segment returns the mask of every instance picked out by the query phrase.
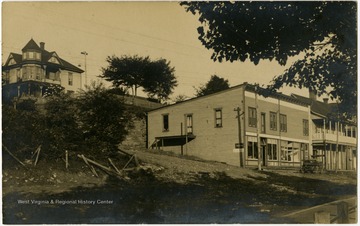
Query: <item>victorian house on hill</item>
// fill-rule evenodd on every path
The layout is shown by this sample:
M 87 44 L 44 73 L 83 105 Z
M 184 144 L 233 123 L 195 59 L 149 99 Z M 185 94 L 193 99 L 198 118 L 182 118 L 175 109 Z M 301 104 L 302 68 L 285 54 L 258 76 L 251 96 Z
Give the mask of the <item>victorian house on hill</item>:
M 27 96 L 36 97 L 40 97 L 57 89 L 63 90 L 68 93 L 73 93 L 78 91 L 82 86 L 81 76 L 84 71 L 63 59 L 54 51 L 48 52 L 50 51 L 45 50 L 45 43 L 40 41 L 40 47 L 32 38 L 23 48 L 21 54 L 11 52 L 6 62 L 2 67 L 2 90 L 3 100 L 10 100 Z

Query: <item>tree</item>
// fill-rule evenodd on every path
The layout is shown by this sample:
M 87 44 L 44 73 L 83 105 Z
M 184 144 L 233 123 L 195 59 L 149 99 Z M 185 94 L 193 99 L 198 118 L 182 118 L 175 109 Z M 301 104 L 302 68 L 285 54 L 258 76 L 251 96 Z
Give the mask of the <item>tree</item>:
M 69 94 L 61 93 L 60 94 L 47 97 L 47 101 L 45 107 L 46 112 L 44 117 L 46 124 L 46 128 L 44 129 L 46 134 L 46 139 L 43 139 L 42 144 L 48 157 L 53 158 L 57 158 L 64 155 L 65 150 L 72 151 L 81 151 L 85 149 L 84 139 L 83 135 L 83 131 L 81 130 L 80 125 L 76 103 L 76 99 Z
M 107 68 L 102 68 L 102 73 L 99 77 L 103 78 L 107 81 L 112 82 L 114 87 L 122 87 L 131 88 L 133 95 L 137 96 L 137 90 L 142 84 L 144 79 L 144 75 L 146 71 L 146 67 L 151 63 L 149 57 L 141 57 L 136 55 L 134 56 L 128 56 L 124 55 L 120 57 L 112 56 L 108 56 L 106 60 L 108 64 L 109 64 Z
M 164 59 L 152 61 L 149 57 L 129 56 L 124 55 L 119 58 L 115 56 L 109 57 L 107 59 L 109 66 L 105 68 L 102 68 L 102 75 L 99 76 L 107 81 L 112 82 L 114 87 L 124 87 L 132 89 L 132 94 L 136 96 L 138 87 L 143 87 L 144 91 L 148 93 L 149 97 L 155 97 L 161 100 L 166 100 L 173 90 L 177 85 L 177 81 L 174 74 L 175 69 L 169 65 L 171 64 Z
M 224 90 L 228 89 L 230 86 L 228 80 L 226 80 L 216 75 L 212 75 L 210 79 L 206 84 L 199 87 L 200 88 L 195 88 L 196 90 L 196 94 L 195 94 L 197 97 L 207 95 L 218 92 Z
M 126 110 L 123 101 L 115 95 L 110 93 L 105 89 L 103 84 L 97 84 L 93 83 L 84 91 L 82 91 L 77 99 L 76 105 L 78 109 L 78 119 L 85 138 L 86 145 L 93 149 L 92 154 L 100 153 L 101 151 L 106 152 L 111 152 L 117 149 L 117 145 L 123 141 L 128 133 L 128 129 L 132 126 L 131 121 L 131 115 Z
M 68 94 L 62 93 L 47 98 L 47 100 L 44 106 L 44 110 L 40 111 L 33 100 L 23 100 L 19 102 L 15 110 L 12 105 L 2 105 L 2 112 L 3 144 L 16 155 L 22 158 L 31 158 L 33 151 L 42 144 L 42 155 L 54 159 L 61 158 L 64 154 L 65 150 L 72 152 L 85 152 L 90 155 L 97 156 L 117 150 L 117 145 L 123 141 L 132 125 L 132 119 L 135 117 L 144 117 L 140 109 L 131 108 L 127 111 L 122 99 L 117 95 L 111 93 L 104 88 L 103 84 L 98 84 L 92 83 L 86 90 L 82 90 L 79 97 L 72 97 Z
M 41 144 L 43 140 L 47 135 L 44 131 L 45 125 L 44 120 L 44 116 L 40 112 L 36 110 L 34 101 L 25 101 L 18 104 L 17 109 L 14 109 L 13 106 L 4 104 L 2 106 L 2 143 L 17 156 L 23 156 L 27 158 L 31 158 L 31 152 L 35 151 L 37 147 Z
M 268 87 L 268 91 L 275 91 L 285 84 L 292 86 L 309 88 L 317 91 L 318 95 L 327 94 L 332 98 L 340 101 L 340 110 L 350 116 L 356 114 L 357 86 L 357 3 L 353 1 L 332 2 L 328 1 L 297 1 L 295 2 L 185 2 L 181 3 L 187 11 L 199 16 L 201 24 L 198 28 L 199 38 L 203 45 L 208 49 L 212 49 L 213 53 L 211 57 L 214 61 L 244 61 L 249 60 L 257 65 L 261 59 L 276 60 L 280 65 L 285 65 L 289 57 L 295 56 L 304 53 L 304 57 L 295 63 L 282 74 L 274 78 Z
M 177 96 L 173 98 L 173 102 L 178 103 L 182 102 L 188 99 L 189 97 L 183 94 L 181 94 L 177 95 Z
M 142 86 L 144 87 L 144 91 L 148 93 L 149 98 L 155 98 L 159 100 L 159 101 L 163 101 L 169 99 L 169 95 L 172 94 L 173 89 L 177 86 L 177 82 L 176 78 L 174 74 L 175 70 L 174 68 L 170 66 L 170 62 L 168 62 L 164 59 L 159 59 L 161 60 L 154 61 L 149 64 L 146 71 Z

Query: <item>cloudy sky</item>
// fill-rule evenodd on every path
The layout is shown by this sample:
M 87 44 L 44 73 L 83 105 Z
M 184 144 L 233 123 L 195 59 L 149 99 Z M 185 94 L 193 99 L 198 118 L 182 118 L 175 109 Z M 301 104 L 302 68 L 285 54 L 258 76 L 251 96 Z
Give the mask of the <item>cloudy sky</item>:
M 97 79 L 101 68 L 106 66 L 105 60 L 107 56 L 135 55 L 148 56 L 152 59 L 164 58 L 171 62 L 171 66 L 175 67 L 177 80 L 179 84 L 171 97 L 182 94 L 192 97 L 195 92 L 193 86 L 197 87 L 207 82 L 211 75 L 215 74 L 229 80 L 231 87 L 245 82 L 267 84 L 275 76 L 282 73 L 289 65 L 290 61 L 287 66 L 280 66 L 276 62 L 262 61 L 256 66 L 249 62 L 223 63 L 213 62 L 210 58 L 211 52 L 203 47 L 197 37 L 197 28 L 200 24 L 195 16 L 187 12 L 177 2 L 25 2 L 2 2 L 2 62 L 5 62 L 10 52 L 21 53 L 21 50 L 32 37 L 37 43 L 45 41 L 45 49 L 49 51 L 56 51 L 59 56 L 75 65 L 80 65 L 84 67 L 84 55 L 79 54 L 83 51 L 88 52 L 87 61 L 87 67 L 88 81 Z M 280 90 L 288 94 L 292 92 L 307 96 L 307 90 L 286 89 Z

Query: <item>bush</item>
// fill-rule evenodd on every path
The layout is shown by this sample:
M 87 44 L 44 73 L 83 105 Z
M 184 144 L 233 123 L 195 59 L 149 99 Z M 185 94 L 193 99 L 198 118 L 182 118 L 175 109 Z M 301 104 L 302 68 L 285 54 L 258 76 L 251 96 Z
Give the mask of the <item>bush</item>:
M 40 145 L 42 145 L 42 154 L 51 159 L 63 157 L 65 150 L 84 153 L 95 157 L 100 155 L 109 154 L 117 150 L 117 145 L 123 141 L 132 125 L 132 120 L 135 116 L 126 109 L 123 101 L 112 94 L 106 91 L 102 84 L 99 85 L 93 84 L 85 91 L 81 92 L 79 96 L 75 98 L 63 93 L 55 96 L 47 97 L 47 101 L 44 107 L 45 111 L 44 113 L 39 112 L 35 107 L 34 102 L 28 101 L 18 105 L 18 109 L 15 109 L 8 105 L 3 105 L 3 143 L 11 151 L 22 159 L 31 157 L 32 153 Z
M 43 143 L 43 138 L 46 132 L 46 127 L 44 121 L 44 116 L 33 107 L 30 106 L 32 102 L 27 102 L 25 108 L 21 108 L 15 109 L 11 106 L 7 105 L 2 105 L 2 127 L 3 131 L 2 138 L 3 145 L 4 145 L 15 154 L 23 156 L 26 158 L 30 158 L 33 151 L 35 151 L 38 146 Z
M 49 157 L 56 158 L 64 154 L 65 150 L 77 151 L 81 150 L 84 146 L 83 137 L 83 133 L 79 125 L 78 117 L 77 112 L 76 100 L 67 94 L 58 94 L 60 95 L 49 97 L 45 106 L 46 114 L 46 126 L 47 134 L 43 142 L 43 145 Z
M 81 129 L 83 130 L 85 137 L 85 141 L 92 154 L 97 154 L 97 152 L 112 152 L 117 149 L 117 145 L 123 141 L 128 133 L 128 131 L 132 126 L 131 114 L 125 109 L 123 101 L 112 94 L 106 91 L 102 84 L 97 85 L 94 82 L 86 91 L 82 92 L 77 100 L 77 106 L 79 114 L 79 120 L 81 123 Z

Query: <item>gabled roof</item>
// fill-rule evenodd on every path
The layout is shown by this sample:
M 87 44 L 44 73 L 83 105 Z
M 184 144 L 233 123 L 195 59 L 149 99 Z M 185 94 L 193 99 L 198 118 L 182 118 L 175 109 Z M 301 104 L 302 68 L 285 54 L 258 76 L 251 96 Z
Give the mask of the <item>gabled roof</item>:
M 22 56 L 21 54 L 11 53 L 10 53 L 8 58 L 6 62 L 6 64 L 8 64 L 10 59 L 11 58 L 13 58 L 14 59 L 16 63 L 20 63 L 22 60 Z
M 22 50 L 22 51 L 29 50 L 37 50 L 41 51 L 41 49 L 32 38 L 25 46 Z
M 306 106 L 310 105 L 310 104 L 299 99 L 277 92 L 271 92 L 264 88 L 258 87 L 252 84 L 245 83 L 246 85 L 245 89 L 248 91 L 256 93 L 265 97 L 271 97 L 275 98 L 292 103 L 304 106 Z
M 148 111 L 149 112 L 155 111 L 164 108 L 175 105 L 179 105 L 188 102 L 201 98 L 204 98 L 217 95 L 221 93 L 224 93 L 229 91 L 243 87 L 244 87 L 246 91 L 257 93 L 266 97 L 270 97 L 277 98 L 281 100 L 296 104 L 303 106 L 307 106 L 310 105 L 306 103 L 293 97 L 280 93 L 274 92 L 270 93 L 266 91 L 266 89 L 260 87 L 256 87 L 259 89 L 255 89 L 256 86 L 246 82 L 241 84 L 240 84 L 221 91 L 220 91 L 210 94 L 185 100 L 174 104 L 167 105 Z
M 61 58 L 57 55 L 55 51 L 49 52 L 44 49 L 41 49 L 32 38 L 25 46 L 22 50 L 22 51 L 27 50 L 37 50 L 41 52 L 41 59 L 40 63 L 43 65 L 53 64 L 48 62 L 48 60 L 54 55 L 52 54 L 56 54 L 56 57 L 59 59 L 60 65 L 58 65 L 59 68 L 79 73 L 83 73 L 84 71 L 76 66 Z M 3 69 L 7 69 L 7 67 L 12 68 L 20 65 L 24 63 L 22 59 L 22 55 L 20 54 L 12 53 L 9 55 L 13 55 L 15 62 L 16 60 L 16 65 L 13 65 L 9 66 L 7 61 L 6 63 L 3 67 Z M 34 61 L 35 63 L 39 63 L 39 61 Z
M 293 97 L 297 99 L 310 105 L 311 111 L 313 113 L 324 117 L 328 117 L 336 112 L 336 104 L 332 103 L 325 103 L 320 101 L 314 100 L 313 100 L 310 98 L 309 98 L 294 94 L 292 94 Z
M 61 58 L 60 57 L 61 64 L 62 62 L 63 67 L 69 70 L 80 73 L 81 73 L 85 72 L 81 69 L 68 62 Z

